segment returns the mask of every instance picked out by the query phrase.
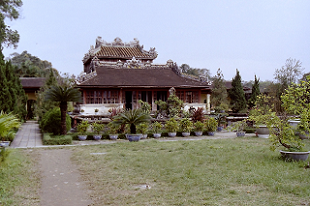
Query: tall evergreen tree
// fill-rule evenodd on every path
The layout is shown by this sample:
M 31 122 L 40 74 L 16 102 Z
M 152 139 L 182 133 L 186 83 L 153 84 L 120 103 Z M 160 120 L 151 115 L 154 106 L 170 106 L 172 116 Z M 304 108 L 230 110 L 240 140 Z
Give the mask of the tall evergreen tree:
M 249 108 L 253 108 L 251 107 L 255 106 L 256 100 L 257 100 L 257 96 L 260 94 L 259 83 L 259 78 L 258 80 L 255 74 L 255 78 L 254 83 L 252 87 L 252 93 L 248 102 Z
M 237 113 L 243 110 L 247 107 L 246 102 L 245 96 L 243 88 L 241 81 L 241 77 L 239 73 L 238 69 L 236 69 L 236 75 L 232 80 L 232 87 L 229 91 L 228 93 L 229 95 L 232 111 Z
M 215 110 L 222 110 L 226 108 L 228 108 L 228 101 L 227 96 L 228 98 L 227 89 L 225 85 L 224 78 L 224 77 L 222 73 L 220 67 L 217 71 L 217 73 L 212 79 L 212 87 L 211 104 L 213 108 L 214 106 Z

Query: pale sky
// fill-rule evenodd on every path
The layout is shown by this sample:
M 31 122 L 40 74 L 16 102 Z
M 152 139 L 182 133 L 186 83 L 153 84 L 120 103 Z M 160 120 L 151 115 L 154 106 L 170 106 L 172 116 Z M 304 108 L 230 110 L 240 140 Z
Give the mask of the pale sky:
M 104 41 L 111 42 L 117 37 L 121 38 L 125 43 L 137 38 L 147 51 L 152 47 L 156 48 L 158 56 L 154 63 L 166 63 L 170 58 L 179 65 L 188 64 L 194 68 L 208 68 L 214 77 L 218 68 L 222 70 L 225 79 L 230 80 L 234 77 L 238 68 L 243 81 L 253 80 L 255 74 L 262 80 L 272 80 L 276 68 L 281 68 L 288 58 L 300 60 L 306 72 L 310 72 L 310 0 L 158 0 L 154 1 L 144 0 L 23 0 L 23 5 L 20 11 L 21 16 L 18 20 L 5 22 L 13 29 L 18 31 L 20 35 L 20 41 L 16 50 L 4 48 L 3 53 L 7 57 L 14 52 L 20 53 L 25 50 L 43 60 L 50 61 L 58 71 L 78 75 L 83 71 L 82 59 L 84 55 L 95 42 L 97 36 L 101 36 Z

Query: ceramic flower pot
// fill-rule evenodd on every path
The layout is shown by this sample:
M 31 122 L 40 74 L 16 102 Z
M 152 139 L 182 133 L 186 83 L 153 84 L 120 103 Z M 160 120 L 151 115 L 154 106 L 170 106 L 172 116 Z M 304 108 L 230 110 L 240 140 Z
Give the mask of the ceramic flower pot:
M 208 132 L 208 136 L 214 136 L 215 132 Z
M 118 138 L 118 134 L 109 134 L 109 138 L 112 140 L 116 140 Z
M 100 140 L 102 137 L 102 135 L 93 135 L 94 140 Z
M 201 131 L 195 131 L 194 134 L 195 132 L 195 136 L 201 136 L 203 132 Z
M 175 137 L 176 136 L 176 132 L 168 132 L 168 136 L 171 137 Z
M 245 136 L 245 132 L 243 131 L 239 132 L 236 132 L 236 136 L 239 137 L 244 137 Z
M 142 134 L 141 138 L 139 139 L 146 139 L 147 138 L 147 134 Z
M 81 141 L 83 141 L 87 139 L 87 135 L 78 135 L 78 139 Z
M 134 142 L 139 141 L 142 135 L 143 134 L 126 134 L 126 138 L 131 142 Z
M 306 152 L 289 152 L 280 150 L 281 156 L 284 158 L 282 159 L 289 160 L 299 161 L 303 161 L 307 160 L 307 159 L 309 155 L 310 151 Z
M 182 132 L 182 136 L 185 137 L 186 137 L 190 136 L 190 132 Z
M 161 133 L 154 133 L 153 136 L 155 138 L 160 138 L 161 137 Z

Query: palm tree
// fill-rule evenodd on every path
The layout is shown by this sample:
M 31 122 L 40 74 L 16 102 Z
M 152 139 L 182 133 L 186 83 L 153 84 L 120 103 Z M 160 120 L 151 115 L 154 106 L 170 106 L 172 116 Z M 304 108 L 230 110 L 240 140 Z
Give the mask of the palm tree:
M 0 139 L 4 140 L 10 133 L 14 128 L 19 128 L 20 124 L 20 122 L 19 120 L 14 114 L 10 113 L 6 113 L 2 111 L 0 113 Z
M 136 109 L 132 110 L 130 109 L 128 110 L 127 110 L 118 114 L 118 115 L 114 117 L 113 122 L 114 124 L 121 125 L 129 124 L 130 126 L 130 130 L 131 134 L 136 134 L 136 126 L 141 123 L 148 122 L 149 122 L 151 118 L 149 114 L 147 114 L 140 109 Z
M 55 101 L 60 102 L 59 107 L 60 107 L 61 115 L 61 134 L 63 135 L 67 133 L 66 128 L 66 119 L 67 107 L 67 103 L 73 101 L 73 102 L 77 102 L 81 100 L 81 94 L 79 90 L 75 88 L 68 86 L 53 86 L 45 92 L 45 100 Z

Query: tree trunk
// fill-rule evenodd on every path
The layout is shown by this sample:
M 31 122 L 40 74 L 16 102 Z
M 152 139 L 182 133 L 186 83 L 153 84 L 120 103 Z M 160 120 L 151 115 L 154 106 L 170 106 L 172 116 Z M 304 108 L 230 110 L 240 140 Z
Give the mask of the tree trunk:
M 66 128 L 66 120 L 67 106 L 67 102 L 62 102 L 60 103 L 61 119 L 61 135 L 65 135 L 67 133 Z
M 133 124 L 130 125 L 131 134 L 136 134 L 136 126 Z

